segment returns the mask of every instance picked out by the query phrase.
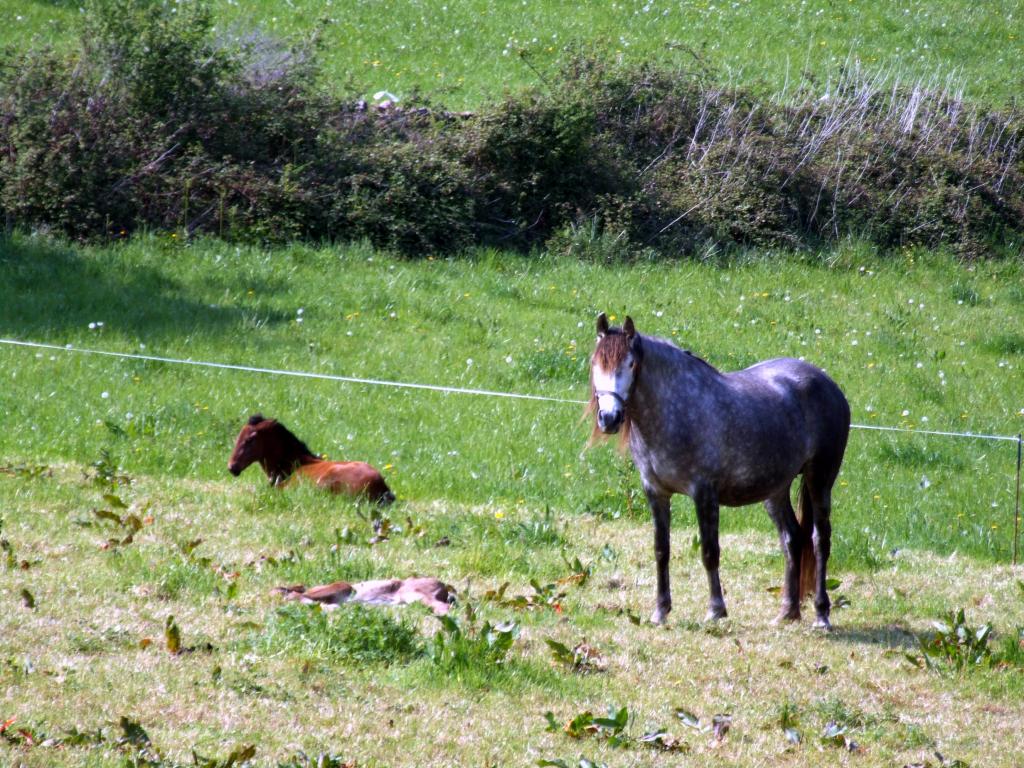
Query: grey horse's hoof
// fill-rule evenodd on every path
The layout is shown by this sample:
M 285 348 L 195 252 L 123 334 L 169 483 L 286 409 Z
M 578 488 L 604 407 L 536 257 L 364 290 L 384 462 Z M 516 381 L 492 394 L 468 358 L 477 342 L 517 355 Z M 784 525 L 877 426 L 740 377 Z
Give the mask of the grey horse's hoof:
M 820 630 L 824 632 L 831 632 L 833 628 L 828 618 L 819 616 L 816 620 L 813 625 L 814 629 Z
M 666 622 L 669 611 L 658 608 L 652 614 L 649 621 L 654 625 L 659 626 L 663 626 Z
M 716 621 L 720 619 L 728 617 L 727 611 L 724 605 L 721 606 L 714 606 L 710 607 L 705 617 L 705 621 Z
M 800 621 L 801 617 L 799 609 L 788 609 L 784 608 L 775 618 L 772 623 L 776 626 Z

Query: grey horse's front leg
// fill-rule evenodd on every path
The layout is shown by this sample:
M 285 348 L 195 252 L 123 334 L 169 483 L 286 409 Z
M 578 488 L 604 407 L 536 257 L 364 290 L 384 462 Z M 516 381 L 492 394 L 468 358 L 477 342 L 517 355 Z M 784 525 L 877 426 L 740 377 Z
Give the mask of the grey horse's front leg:
M 654 524 L 654 544 L 657 578 L 656 608 L 651 617 L 652 624 L 663 624 L 672 608 L 669 575 L 671 506 L 669 497 L 651 489 L 645 489 Z
M 699 528 L 703 562 L 707 575 L 710 594 L 708 611 L 705 620 L 714 620 L 728 616 L 719 577 L 720 550 L 718 537 L 719 527 L 719 505 L 716 490 L 708 484 L 702 484 L 697 487 L 693 495 Z

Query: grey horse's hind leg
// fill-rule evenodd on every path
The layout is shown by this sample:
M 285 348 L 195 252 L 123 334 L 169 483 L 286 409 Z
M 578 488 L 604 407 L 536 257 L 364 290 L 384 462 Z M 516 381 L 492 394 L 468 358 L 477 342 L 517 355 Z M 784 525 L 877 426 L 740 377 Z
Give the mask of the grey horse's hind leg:
M 656 624 L 663 624 L 672 607 L 669 576 L 671 507 L 670 496 L 662 495 L 652 489 L 645 489 L 654 524 L 654 544 L 657 578 L 656 608 L 651 617 L 651 621 Z
M 830 617 L 830 601 L 826 590 L 827 566 L 831 548 L 831 491 L 837 472 L 827 472 L 805 477 L 813 511 L 813 539 L 816 564 L 815 597 L 814 602 L 816 613 L 815 627 L 831 630 Z
M 706 620 L 713 620 L 726 617 L 727 613 L 719 576 L 720 551 L 719 542 L 719 504 L 716 491 L 709 484 L 703 484 L 696 489 L 693 496 L 696 509 L 702 552 L 702 559 L 708 578 L 710 597 Z
M 784 583 L 782 593 L 782 607 L 777 621 L 800 620 L 800 574 L 802 543 L 799 525 L 790 498 L 788 486 L 785 491 L 765 501 L 765 506 L 778 531 L 781 546 L 785 559 Z

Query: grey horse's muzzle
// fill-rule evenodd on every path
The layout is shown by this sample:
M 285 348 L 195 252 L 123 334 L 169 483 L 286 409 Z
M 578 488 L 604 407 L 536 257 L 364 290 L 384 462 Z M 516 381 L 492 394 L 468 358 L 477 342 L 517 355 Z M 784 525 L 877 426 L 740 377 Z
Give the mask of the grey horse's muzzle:
M 612 397 L 616 400 L 619 407 L 614 410 L 602 410 L 599 408 L 597 414 L 597 421 L 599 429 L 606 434 L 616 434 L 624 421 L 625 411 L 625 401 L 618 393 L 609 391 L 596 391 L 594 395 L 598 398 L 608 396 Z

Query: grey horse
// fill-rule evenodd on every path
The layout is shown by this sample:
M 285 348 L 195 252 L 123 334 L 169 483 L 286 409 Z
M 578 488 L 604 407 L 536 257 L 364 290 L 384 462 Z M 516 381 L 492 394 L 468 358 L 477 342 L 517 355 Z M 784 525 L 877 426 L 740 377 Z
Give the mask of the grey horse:
M 829 629 L 830 601 L 826 591 L 826 571 L 831 545 L 831 491 L 842 463 L 850 427 L 850 408 L 841 390 L 822 370 L 798 359 L 782 358 L 765 361 L 741 371 L 723 374 L 701 359 L 666 340 L 639 334 L 628 316 L 621 328 L 611 327 L 604 312 L 597 318 L 597 345 L 591 360 L 591 399 L 588 409 L 596 413 L 595 435 L 620 433 L 639 471 L 653 517 L 658 599 L 651 620 L 661 625 L 671 609 L 669 574 L 671 496 L 681 492 L 694 500 L 710 594 L 707 620 L 727 616 L 719 575 L 719 507 L 763 502 L 777 529 L 786 563 L 779 620 L 799 620 L 801 599 L 814 590 L 817 627 Z M 790 484 L 802 474 L 796 512 L 790 500 Z

